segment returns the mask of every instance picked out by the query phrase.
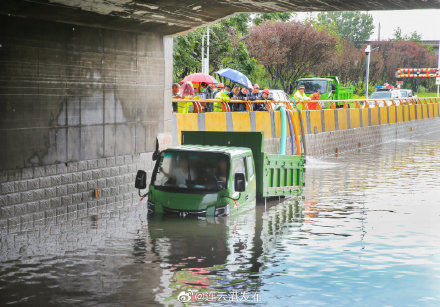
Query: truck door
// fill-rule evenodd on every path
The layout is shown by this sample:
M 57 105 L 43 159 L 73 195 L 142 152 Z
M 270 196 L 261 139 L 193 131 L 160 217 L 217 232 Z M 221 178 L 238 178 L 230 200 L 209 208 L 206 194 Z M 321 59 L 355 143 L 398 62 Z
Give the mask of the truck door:
M 232 184 L 232 188 L 234 192 L 234 198 L 238 197 L 238 192 L 235 191 L 235 181 L 234 183 L 235 174 L 240 173 L 244 174 L 246 178 L 246 187 L 245 191 L 240 193 L 240 196 L 237 201 L 238 205 L 239 206 L 244 204 L 249 198 L 250 197 L 249 192 L 249 184 L 248 179 L 246 175 L 245 158 L 243 157 L 238 157 L 240 158 L 235 158 L 233 161 Z
M 252 201 L 256 199 L 256 176 L 255 172 L 254 163 L 252 155 L 250 155 L 246 157 L 246 176 L 248 184 L 247 185 L 246 190 L 248 194 L 249 198 L 248 200 Z

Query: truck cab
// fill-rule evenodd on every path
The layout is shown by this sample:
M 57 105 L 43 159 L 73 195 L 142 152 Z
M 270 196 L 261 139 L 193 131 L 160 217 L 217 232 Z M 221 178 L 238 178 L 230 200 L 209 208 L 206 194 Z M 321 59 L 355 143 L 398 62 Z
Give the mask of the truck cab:
M 148 207 L 151 213 L 175 213 L 179 215 L 216 216 L 228 215 L 233 211 L 240 211 L 256 202 L 256 178 L 252 151 L 248 148 L 218 146 L 184 145 L 162 151 L 156 162 L 149 189 Z
M 344 100 L 353 98 L 354 91 L 354 87 L 341 87 L 340 82 L 338 77 L 334 76 L 328 76 L 324 77 L 316 77 L 302 78 L 297 81 L 297 86 L 304 85 L 305 87 L 305 94 L 308 96 L 314 93 L 314 91 L 318 89 L 320 92 L 320 100 Z M 337 107 L 342 107 L 343 103 L 336 103 Z M 325 108 L 330 108 L 329 102 Z
M 298 88 L 300 85 L 304 85 L 305 89 L 305 94 L 308 96 L 314 93 L 316 91 L 314 90 L 319 90 L 321 94 L 321 99 L 324 100 L 328 100 L 332 99 L 333 95 L 333 91 L 336 90 L 336 86 L 331 78 L 303 78 L 298 80 Z

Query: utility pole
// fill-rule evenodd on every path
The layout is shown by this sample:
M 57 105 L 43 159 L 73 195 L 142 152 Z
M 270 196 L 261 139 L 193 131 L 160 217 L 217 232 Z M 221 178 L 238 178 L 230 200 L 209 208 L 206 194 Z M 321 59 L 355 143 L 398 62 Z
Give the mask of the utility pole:
M 207 44 L 206 61 L 206 73 L 209 74 L 209 67 L 210 51 L 210 29 L 208 25 L 207 28 Z
M 205 55 L 205 35 L 203 35 L 202 38 L 202 47 L 201 54 L 202 58 L 201 63 L 201 72 L 204 73 L 205 67 L 204 63 Z
M 377 47 L 373 49 L 372 50 L 370 45 L 367 45 L 366 49 L 365 47 L 366 61 L 366 92 L 365 96 L 366 100 L 368 97 L 369 79 L 369 74 L 370 56 L 371 52 L 372 52 L 380 47 Z
M 378 28 L 378 41 L 380 41 L 380 37 L 381 25 L 379 21 Z
M 366 91 L 365 98 L 368 99 L 368 95 L 369 79 L 369 68 L 370 60 L 371 46 L 369 45 L 368 44 L 365 50 L 366 56 Z
M 438 69 L 437 74 L 440 74 L 440 39 L 439 41 L 438 58 Z M 439 98 L 439 94 L 440 82 L 440 77 L 436 77 L 437 89 L 437 98 Z
M 209 55 L 210 39 L 209 26 L 207 27 L 206 40 L 206 46 L 205 43 L 205 35 L 203 35 L 202 40 L 202 73 L 209 74 Z

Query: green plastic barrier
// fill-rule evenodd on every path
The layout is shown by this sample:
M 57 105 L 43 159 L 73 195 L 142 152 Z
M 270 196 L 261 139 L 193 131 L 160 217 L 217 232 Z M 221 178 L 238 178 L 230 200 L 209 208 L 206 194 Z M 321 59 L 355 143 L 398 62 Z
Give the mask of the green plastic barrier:
M 286 139 L 287 135 L 286 131 L 287 127 L 286 122 L 286 114 L 284 106 L 283 108 L 282 106 L 280 110 L 281 114 L 281 128 L 280 153 L 281 155 L 285 155 L 286 151 Z

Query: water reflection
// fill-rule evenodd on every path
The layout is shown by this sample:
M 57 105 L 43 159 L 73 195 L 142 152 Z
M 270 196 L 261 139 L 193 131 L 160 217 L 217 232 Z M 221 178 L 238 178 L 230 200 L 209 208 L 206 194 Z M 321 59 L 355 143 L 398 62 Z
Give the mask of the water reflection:
M 162 218 L 148 219 L 145 206 L 134 201 L 101 208 L 99 212 L 82 212 L 45 221 L 42 226 L 10 230 L 0 235 L 0 304 L 12 303 L 41 305 L 54 304 L 110 305 L 117 304 L 144 305 L 180 305 L 176 299 L 181 291 L 218 292 L 246 291 L 259 293 L 263 304 L 280 306 L 305 305 L 439 305 L 440 298 L 440 199 L 438 195 L 440 179 L 440 139 L 436 136 L 415 141 L 403 140 L 342 155 L 308 161 L 305 198 L 269 202 L 234 217 L 199 219 Z
M 163 292 L 158 295 L 157 300 L 163 302 L 176 302 L 177 297 L 180 292 L 189 290 L 201 292 L 230 293 L 234 291 L 243 292 L 258 292 L 261 282 L 258 276 L 262 264 L 259 259 L 262 255 L 263 249 L 263 242 L 260 236 L 262 228 L 264 206 L 261 205 L 237 216 L 217 218 L 199 219 L 157 218 L 149 221 L 149 232 L 152 239 L 153 250 L 159 257 L 162 267 L 166 268 L 167 282 Z M 274 205 L 269 202 L 268 207 Z

